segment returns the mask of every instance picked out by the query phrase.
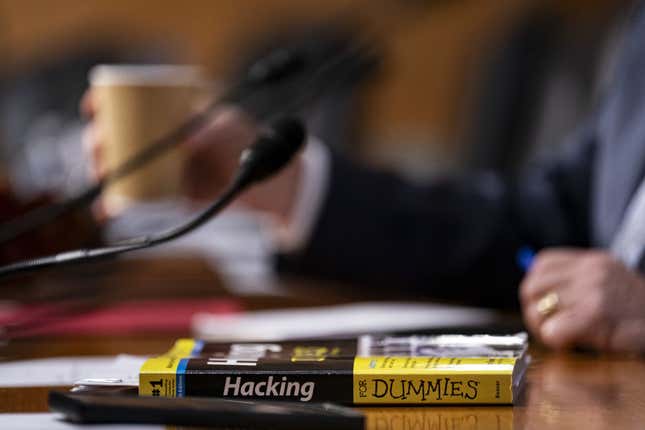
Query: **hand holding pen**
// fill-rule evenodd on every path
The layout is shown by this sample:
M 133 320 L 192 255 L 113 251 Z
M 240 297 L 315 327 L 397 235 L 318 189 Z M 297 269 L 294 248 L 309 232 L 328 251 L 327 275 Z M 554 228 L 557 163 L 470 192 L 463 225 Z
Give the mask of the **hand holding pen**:
M 532 334 L 547 346 L 557 349 L 580 347 L 611 351 L 645 351 L 645 345 L 635 342 L 645 330 L 645 314 L 641 306 L 645 301 L 645 278 L 632 271 L 606 251 L 568 248 L 551 248 L 535 254 L 528 248 L 522 248 L 517 255 L 518 264 L 527 272 L 520 286 L 520 298 L 525 324 Z

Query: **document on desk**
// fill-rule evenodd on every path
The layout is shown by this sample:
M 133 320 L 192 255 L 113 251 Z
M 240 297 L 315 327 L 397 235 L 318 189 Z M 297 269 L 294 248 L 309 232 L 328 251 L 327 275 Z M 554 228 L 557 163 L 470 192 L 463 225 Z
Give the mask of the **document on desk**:
M 13 413 L 9 414 L 0 414 L 0 429 L 27 430 L 40 430 L 44 429 L 51 430 L 77 430 L 81 427 L 79 425 L 61 420 L 61 415 L 54 413 L 28 413 L 20 414 Z M 101 430 L 166 430 L 167 426 L 157 425 L 112 424 L 97 424 L 91 426 L 92 429 Z
M 0 387 L 29 387 L 66 386 L 75 384 L 78 380 L 107 379 L 113 381 L 113 385 L 138 385 L 138 376 L 140 367 L 145 362 L 146 357 L 123 355 L 118 356 L 98 357 L 65 357 L 4 362 L 0 362 Z M 0 428 L 4 428 L 1 424 Z
M 430 329 L 487 326 L 500 321 L 498 314 L 494 311 L 476 308 L 436 304 L 401 302 L 365 302 L 335 306 L 246 312 L 228 315 L 198 314 L 193 318 L 193 330 L 198 338 L 217 341 L 274 340 L 351 336 L 369 333 L 373 334 Z

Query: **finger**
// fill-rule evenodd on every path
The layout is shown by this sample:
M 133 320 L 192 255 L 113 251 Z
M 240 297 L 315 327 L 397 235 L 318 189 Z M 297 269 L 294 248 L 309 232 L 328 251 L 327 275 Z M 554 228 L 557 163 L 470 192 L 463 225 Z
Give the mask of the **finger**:
M 562 284 L 548 291 L 557 294 L 557 303 L 551 314 L 544 313 L 544 311 L 540 311 L 540 300 L 546 296 L 544 295 L 537 299 L 522 304 L 522 315 L 527 328 L 539 338 L 541 328 L 545 321 L 558 313 L 565 312 L 576 304 L 575 291 L 571 288 L 570 284 Z
M 96 112 L 96 99 L 94 91 L 90 88 L 83 94 L 80 102 L 79 107 L 81 114 L 89 119 L 93 118 Z
M 198 201 L 211 198 L 218 192 L 225 180 L 222 176 L 222 168 L 218 168 L 215 160 L 216 154 L 212 154 L 208 147 L 198 150 L 187 158 L 183 171 L 182 182 L 182 187 L 186 195 L 191 199 Z
M 96 221 L 100 224 L 107 222 L 111 215 L 107 209 L 107 207 L 102 199 L 98 199 L 92 204 L 91 209 L 92 213 Z
M 204 145 L 211 144 L 216 141 L 226 140 L 227 130 L 234 114 L 230 111 L 233 109 L 224 107 L 215 110 L 210 116 L 208 122 L 185 141 L 184 144 L 188 146 L 200 147 Z
M 89 175 L 95 180 L 99 180 L 104 177 L 107 172 L 107 168 L 105 164 L 103 153 L 103 137 L 99 127 L 95 123 L 86 126 L 82 135 L 82 146 L 86 157 L 89 162 Z
M 565 349 L 576 345 L 593 347 L 602 350 L 607 349 L 611 327 L 603 312 L 603 295 L 589 286 L 586 282 L 578 282 L 570 285 L 568 289 L 562 292 L 562 303 L 553 315 L 545 319 L 540 329 L 540 336 L 544 343 L 556 349 Z
M 581 256 L 586 251 L 576 248 L 549 248 L 538 253 L 529 270 L 529 273 L 534 272 L 540 272 L 554 270 L 568 266 L 574 260 Z
M 246 115 L 236 108 L 225 107 L 218 110 L 212 114 L 211 119 L 206 126 L 195 133 L 183 144 L 188 147 L 199 148 L 205 146 L 212 146 L 216 145 L 221 155 L 225 154 L 238 156 L 242 149 L 251 144 L 255 139 L 257 134 L 257 130 L 255 125 Z
M 630 351 L 637 352 L 641 352 L 645 351 L 645 336 L 643 336 L 643 323 L 642 319 L 634 319 L 630 318 L 625 320 L 619 321 L 612 327 L 607 330 L 606 340 L 603 350 L 621 352 Z M 596 339 L 595 344 L 601 344 L 602 340 Z M 602 346 L 597 346 L 598 349 Z
M 548 347 L 558 350 L 563 350 L 571 348 L 580 342 L 586 330 L 586 321 L 582 318 L 574 310 L 565 310 L 557 312 L 549 318 L 544 321 L 539 330 L 539 338 Z
M 556 268 L 552 268 L 548 271 L 532 272 L 525 277 L 520 285 L 520 299 L 522 303 L 527 303 L 539 300 L 547 293 L 563 286 L 571 281 L 575 272 L 573 265 L 569 265 Z

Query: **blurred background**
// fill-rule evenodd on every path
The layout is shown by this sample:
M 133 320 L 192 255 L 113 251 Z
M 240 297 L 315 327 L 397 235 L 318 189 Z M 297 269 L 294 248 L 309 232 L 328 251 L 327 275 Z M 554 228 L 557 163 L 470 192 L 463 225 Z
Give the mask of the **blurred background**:
M 142 0 L 0 0 L 0 188 L 5 196 L 0 203 L 0 220 L 8 220 L 33 207 L 68 196 L 88 184 L 87 163 L 79 144 L 83 124 L 78 112 L 78 101 L 87 87 L 87 72 L 94 64 L 109 62 L 196 63 L 204 66 L 213 80 L 225 84 L 265 50 L 282 46 L 313 50 L 321 59 L 339 47 L 360 39 L 375 48 L 341 84 L 315 101 L 307 113 L 311 129 L 333 147 L 371 163 L 398 170 L 414 179 L 424 179 L 440 173 L 489 168 L 513 176 L 533 155 L 549 155 L 593 105 L 609 75 L 621 25 L 624 2 L 607 0 L 328 0 L 324 2 L 309 0 L 159 0 L 154 3 Z M 88 211 L 71 217 L 0 249 L 0 260 L 7 262 L 18 258 L 101 241 L 101 233 Z M 140 232 L 145 227 L 133 222 L 122 223 L 117 236 Z M 56 239 L 61 231 L 67 232 L 64 245 Z

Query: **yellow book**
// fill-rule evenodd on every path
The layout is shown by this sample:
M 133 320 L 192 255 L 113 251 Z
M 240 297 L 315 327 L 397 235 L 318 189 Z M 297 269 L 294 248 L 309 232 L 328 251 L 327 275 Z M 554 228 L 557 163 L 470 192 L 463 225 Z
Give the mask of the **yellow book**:
M 148 359 L 141 369 L 139 391 L 141 395 L 173 397 L 186 396 L 207 396 L 240 399 L 290 400 L 304 402 L 333 402 L 361 405 L 396 404 L 401 405 L 424 404 L 511 404 L 517 398 L 528 362 L 526 333 L 510 336 L 365 336 L 352 340 L 331 340 L 267 343 L 213 343 L 181 338 L 165 356 Z

